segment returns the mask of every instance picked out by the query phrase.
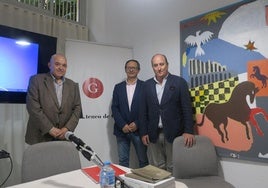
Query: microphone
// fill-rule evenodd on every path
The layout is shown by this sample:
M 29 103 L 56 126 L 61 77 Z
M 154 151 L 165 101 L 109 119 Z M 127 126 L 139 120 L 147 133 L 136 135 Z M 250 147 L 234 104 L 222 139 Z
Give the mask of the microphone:
M 71 141 L 77 145 L 76 149 L 89 161 L 91 161 L 100 168 L 102 168 L 104 165 L 103 161 L 102 161 L 96 153 L 79 138 L 75 136 L 73 132 L 69 131 L 68 130 L 65 134 L 65 138 L 70 141 Z M 116 180 L 120 181 L 121 187 L 129 188 L 123 180 L 118 176 L 116 176 Z
M 92 147 L 87 146 L 81 139 L 75 136 L 73 132 L 69 131 L 68 130 L 65 134 L 65 138 L 70 141 L 74 142 L 77 146 L 80 146 L 90 151 L 94 151 L 90 148 Z
M 87 146 L 82 140 L 74 135 L 73 132 L 68 131 L 65 133 L 65 137 L 66 139 L 71 141 L 77 145 L 77 150 L 81 152 L 84 157 L 90 161 L 93 161 L 97 166 L 102 167 L 104 165 L 102 161 L 98 156 L 91 148 L 92 147 Z
M 100 167 L 100 168 L 104 166 L 104 164 L 100 158 L 99 158 L 95 152 L 91 151 L 87 151 L 80 147 L 76 147 L 82 154 L 84 157 L 90 161 L 91 161 L 95 164 Z
M 7 151 L 3 150 L 0 150 L 0 159 L 5 158 L 9 158 L 10 156 L 10 155 Z

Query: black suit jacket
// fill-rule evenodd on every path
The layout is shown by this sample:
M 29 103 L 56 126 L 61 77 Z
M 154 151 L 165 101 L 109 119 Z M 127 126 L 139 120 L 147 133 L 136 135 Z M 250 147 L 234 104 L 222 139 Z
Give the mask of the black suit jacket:
M 169 74 L 166 82 L 162 98 L 160 104 L 159 104 L 156 92 L 156 81 L 152 78 L 148 80 L 144 83 L 142 91 L 143 91 L 140 107 L 140 131 L 141 137 L 148 134 L 151 142 L 156 142 L 158 137 L 158 132 L 159 116 L 161 115 L 163 126 L 163 131 L 168 142 L 172 143 L 175 137 L 182 135 L 184 133 L 189 133 L 193 134 L 193 116 L 191 102 L 190 94 L 188 88 L 187 82 L 181 77 Z
M 138 128 L 139 126 L 139 119 L 138 121 L 139 113 L 139 103 L 141 93 L 142 85 L 144 82 L 140 80 L 137 80 L 135 91 L 133 97 L 131 108 L 131 110 L 129 110 L 126 87 L 126 81 L 124 81 L 115 85 L 113 93 L 112 107 L 111 105 L 113 117 L 115 122 L 114 125 L 114 135 L 119 136 L 125 136 L 125 133 L 123 133 L 122 129 L 125 125 L 130 123 L 134 121 Z M 138 130 L 133 133 L 138 134 Z

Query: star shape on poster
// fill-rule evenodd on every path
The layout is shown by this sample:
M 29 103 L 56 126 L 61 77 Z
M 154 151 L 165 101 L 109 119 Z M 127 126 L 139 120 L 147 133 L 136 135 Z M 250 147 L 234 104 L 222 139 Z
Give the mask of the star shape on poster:
M 210 13 L 209 13 L 205 15 L 205 16 L 201 18 L 201 21 L 205 21 L 209 22 L 206 24 L 210 25 L 212 23 L 210 22 L 217 23 L 217 20 L 221 18 L 222 16 L 226 14 L 225 12 L 221 11 L 215 11 Z
M 244 45 L 248 51 L 249 50 L 252 51 L 257 49 L 254 45 L 255 42 L 253 41 L 248 41 L 248 44 Z

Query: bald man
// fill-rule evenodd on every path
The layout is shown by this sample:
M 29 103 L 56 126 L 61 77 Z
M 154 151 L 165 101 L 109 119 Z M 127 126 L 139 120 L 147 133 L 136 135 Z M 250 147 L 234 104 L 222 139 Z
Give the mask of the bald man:
M 36 143 L 57 140 L 64 140 L 66 131 L 74 131 L 77 125 L 82 112 L 81 102 L 78 84 L 71 80 L 65 77 L 65 75 L 67 68 L 67 60 L 65 56 L 61 54 L 53 54 L 48 65 L 50 72 L 35 75 L 30 78 L 29 83 L 26 100 L 26 105 L 29 116 L 25 138 L 26 143 L 31 145 Z

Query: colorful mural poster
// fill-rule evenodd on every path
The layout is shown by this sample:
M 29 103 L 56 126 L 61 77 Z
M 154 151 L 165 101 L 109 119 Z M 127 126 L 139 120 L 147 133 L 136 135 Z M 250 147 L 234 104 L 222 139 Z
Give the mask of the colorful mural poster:
M 180 22 L 180 34 L 181 74 L 188 82 L 192 99 L 192 103 L 194 112 L 195 124 L 197 134 L 208 136 L 213 142 L 217 149 L 218 154 L 223 157 L 228 157 L 245 160 L 268 162 L 268 57 L 268 0 L 246 0 L 238 3 L 209 12 Z

